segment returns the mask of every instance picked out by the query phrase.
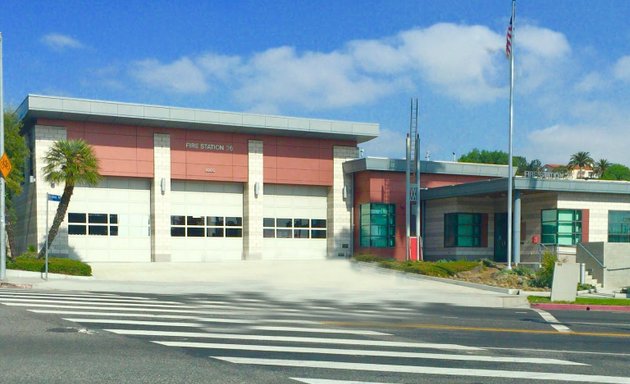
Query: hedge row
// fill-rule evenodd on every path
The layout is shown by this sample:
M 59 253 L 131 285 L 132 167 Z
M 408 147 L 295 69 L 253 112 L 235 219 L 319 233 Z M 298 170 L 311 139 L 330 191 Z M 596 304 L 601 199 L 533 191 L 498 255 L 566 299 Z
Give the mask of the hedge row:
M 55 273 L 79 276 L 92 276 L 92 271 L 89 265 L 77 260 L 62 258 L 49 258 L 48 269 L 49 273 Z M 30 255 L 18 256 L 14 261 L 7 260 L 7 268 L 12 269 L 39 272 L 45 272 L 45 260 L 35 258 Z
M 355 256 L 354 259 L 358 261 L 369 262 L 376 262 L 380 267 L 431 276 L 442 277 L 448 277 L 456 275 L 457 273 L 470 270 L 480 266 L 480 261 L 441 261 L 437 262 L 413 261 L 400 261 L 380 257 L 372 255 L 365 254 Z

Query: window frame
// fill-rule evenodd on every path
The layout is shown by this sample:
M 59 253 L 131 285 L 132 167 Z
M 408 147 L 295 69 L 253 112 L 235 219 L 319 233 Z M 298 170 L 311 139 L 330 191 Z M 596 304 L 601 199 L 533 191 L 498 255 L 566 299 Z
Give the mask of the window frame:
M 484 231 L 484 222 L 487 226 L 487 220 L 483 220 L 486 213 L 470 212 L 453 212 L 444 214 L 444 248 L 486 248 L 487 239 L 483 238 L 487 235 L 487 231 Z
M 368 203 L 360 204 L 359 209 L 359 243 L 361 248 L 394 248 L 396 244 L 396 204 L 392 203 L 376 203 Z

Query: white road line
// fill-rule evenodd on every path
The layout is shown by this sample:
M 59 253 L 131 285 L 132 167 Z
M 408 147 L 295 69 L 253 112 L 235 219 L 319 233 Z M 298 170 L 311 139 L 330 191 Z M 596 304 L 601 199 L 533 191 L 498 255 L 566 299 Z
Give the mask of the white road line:
M 256 330 L 271 331 L 301 332 L 308 333 L 320 333 L 343 334 L 367 335 L 376 336 L 388 336 L 392 334 L 375 331 L 366 330 L 344 329 L 313 328 L 291 327 L 263 326 L 251 326 L 247 328 Z
M 301 378 L 293 377 L 289 379 L 301 382 L 307 384 L 393 384 L 395 383 L 373 382 L 356 381 L 336 380 L 325 379 L 311 378 Z
M 296 360 L 252 358 L 213 356 L 211 358 L 238 364 L 246 364 L 272 366 L 308 368 L 316 368 L 363 371 L 407 373 L 430 375 L 460 376 L 471 377 L 490 377 L 506 379 L 517 379 L 572 382 L 602 383 L 619 384 L 630 384 L 630 378 L 626 377 L 593 375 L 570 374 L 546 372 L 522 371 L 514 371 L 487 369 L 456 368 L 452 367 L 445 368 L 428 366 L 349 363 L 330 361 Z
M 28 296 L 37 295 L 57 297 L 92 297 L 115 298 L 133 299 L 140 300 L 150 300 L 146 297 L 136 296 L 127 296 L 114 294 L 104 293 L 84 293 L 80 292 L 72 293 L 54 293 L 31 291 L 26 291 L 6 290 L 0 289 L 0 292 L 4 294 L 9 294 L 18 296 Z
M 585 351 L 565 350 L 534 349 L 532 348 L 496 347 L 483 347 L 484 349 L 493 350 L 523 351 L 524 352 L 534 352 L 538 353 L 542 352 L 549 353 L 573 354 L 596 355 L 608 356 L 625 357 L 630 357 L 630 353 L 608 352 Z
M 511 357 L 448 354 L 392 351 L 349 349 L 318 348 L 243 344 L 214 343 L 175 341 L 151 341 L 154 343 L 174 347 L 192 348 L 215 349 L 252 351 L 318 354 L 339 355 L 391 357 L 404 358 L 436 359 L 443 360 L 488 362 L 507 363 L 549 364 L 556 365 L 576 365 L 583 366 L 588 364 L 579 363 L 565 360 L 541 358 Z
M 164 301 L 145 299 L 129 299 L 110 297 L 112 298 L 92 297 L 88 296 L 84 297 L 64 296 L 64 297 L 48 295 L 29 295 L 28 299 L 36 300 L 43 299 L 49 299 L 53 298 L 58 299 L 69 301 L 78 301 L 101 302 L 114 302 L 143 303 L 141 304 L 150 303 L 173 304 L 179 305 L 183 303 L 180 302 L 170 301 Z M 27 301 L 26 296 L 22 295 L 12 295 L 0 294 L 0 298 L 16 298 L 20 297 Z
M 569 328 L 564 325 L 561 324 L 554 316 L 549 313 L 545 311 L 540 309 L 534 308 L 533 310 L 537 312 L 548 324 L 559 332 L 563 333 L 567 333 L 572 332 Z
M 85 316 L 95 316 L 118 317 L 132 317 L 136 318 L 141 317 L 146 318 L 180 319 L 185 319 L 194 320 L 202 322 L 245 324 L 250 324 L 258 322 L 254 320 L 222 318 L 207 318 L 198 316 L 184 315 L 172 315 L 158 314 L 136 313 L 110 312 L 73 311 L 60 310 L 29 310 L 35 313 L 58 314 Z
M 98 305 L 107 306 L 122 306 L 137 307 L 141 306 L 145 307 L 162 308 L 199 308 L 195 306 L 182 305 L 178 304 L 146 304 L 141 302 L 137 303 L 122 303 L 102 302 L 98 302 Z M 32 299 L 12 298 L 0 298 L 0 303 L 11 302 L 41 303 L 65 304 L 68 303 L 74 303 L 79 304 L 83 302 L 75 302 L 71 300 Z
M 182 337 L 206 339 L 256 340 L 284 342 L 312 343 L 327 344 L 352 345 L 394 347 L 435 349 L 469 351 L 478 351 L 483 350 L 482 348 L 451 344 L 385 341 L 354 339 L 328 338 L 301 337 L 287 336 L 276 336 L 260 335 L 217 333 L 183 332 L 166 331 L 123 329 L 103 329 L 106 331 L 123 335 L 147 336 L 162 337 Z
M 72 309 L 103 310 L 130 311 L 128 312 L 153 312 L 176 313 L 186 313 L 209 314 L 209 312 L 190 309 L 147 308 L 139 307 L 111 307 L 91 306 L 86 303 L 75 303 L 78 304 L 84 304 L 82 305 L 74 305 L 52 304 L 30 303 L 32 302 L 23 303 L 5 302 L 0 299 L 0 303 L 9 306 L 14 306 L 34 308 L 59 308 Z
M 63 318 L 64 320 L 71 321 L 77 323 L 115 324 L 134 325 L 162 326 L 183 327 L 202 327 L 203 325 L 199 323 L 173 322 L 146 321 L 134 320 L 110 319 L 98 319 L 76 318 Z
M 293 324 L 309 324 L 307 325 L 321 324 L 320 322 L 316 321 L 309 320 L 291 319 L 259 319 L 259 322 L 264 323 L 272 323 Z

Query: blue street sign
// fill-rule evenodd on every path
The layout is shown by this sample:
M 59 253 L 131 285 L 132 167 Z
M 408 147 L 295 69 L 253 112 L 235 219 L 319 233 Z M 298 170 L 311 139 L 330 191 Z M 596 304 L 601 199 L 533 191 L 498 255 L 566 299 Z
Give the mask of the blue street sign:
M 49 201 L 53 201 L 60 202 L 62 196 L 53 194 L 48 194 L 48 199 Z

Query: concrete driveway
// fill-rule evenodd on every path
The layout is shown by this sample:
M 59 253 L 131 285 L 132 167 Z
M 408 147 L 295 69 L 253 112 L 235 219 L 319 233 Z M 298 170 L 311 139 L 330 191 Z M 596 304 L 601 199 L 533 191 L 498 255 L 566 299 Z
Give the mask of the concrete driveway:
M 142 292 L 166 294 L 197 293 L 255 292 L 278 298 L 290 300 L 309 299 L 329 299 L 348 302 L 366 302 L 403 300 L 418 303 L 439 303 L 468 306 L 493 307 L 527 307 L 526 300 L 521 297 L 427 279 L 414 275 L 409 275 L 343 259 L 335 260 L 300 261 L 246 261 L 203 263 L 92 263 L 93 278 L 64 278 L 50 274 L 48 281 L 42 280 L 39 273 L 29 273 L 8 270 L 8 282 L 23 284 L 31 284 L 33 288 L 44 289 L 129 292 Z

